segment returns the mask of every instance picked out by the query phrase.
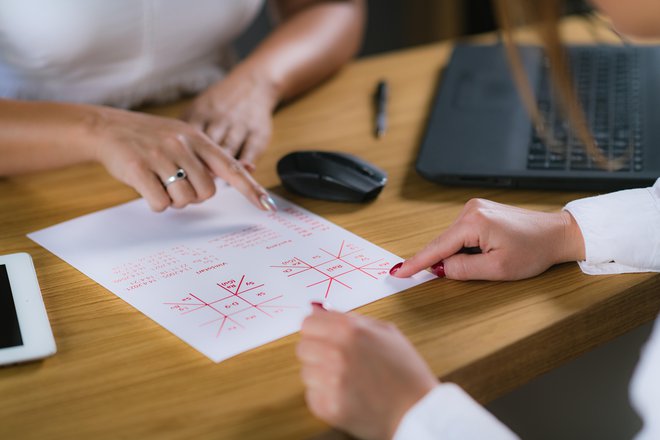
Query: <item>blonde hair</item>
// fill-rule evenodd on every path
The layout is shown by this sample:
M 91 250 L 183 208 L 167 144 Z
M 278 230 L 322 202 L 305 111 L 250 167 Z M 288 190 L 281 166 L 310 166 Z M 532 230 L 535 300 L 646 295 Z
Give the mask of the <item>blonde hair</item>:
M 562 44 L 558 26 L 562 14 L 563 0 L 493 0 L 496 15 L 501 27 L 502 37 L 515 80 L 523 102 L 539 135 L 550 149 L 557 149 L 557 143 L 538 109 L 535 96 L 522 62 L 514 37 L 514 30 L 521 22 L 533 26 L 542 43 L 550 68 L 550 74 L 561 104 L 563 112 L 577 138 L 585 145 L 585 149 L 597 166 L 611 171 L 623 167 L 622 158 L 612 160 L 605 157 L 597 145 L 588 125 L 587 120 L 574 88 L 566 54 Z M 558 147 L 566 149 L 566 144 Z

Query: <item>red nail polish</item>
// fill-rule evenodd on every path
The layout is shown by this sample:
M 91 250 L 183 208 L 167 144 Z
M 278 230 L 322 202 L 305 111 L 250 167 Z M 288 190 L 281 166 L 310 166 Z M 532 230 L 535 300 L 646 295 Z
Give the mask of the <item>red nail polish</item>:
M 325 306 L 320 302 L 312 301 L 314 302 L 311 302 L 312 307 L 317 308 L 324 310 L 326 310 Z
M 445 277 L 444 261 L 441 261 L 431 266 L 431 270 L 437 277 L 441 278 Z
M 404 262 L 399 262 L 391 268 L 389 272 L 391 276 L 392 275 L 393 275 L 402 267 L 403 263 Z

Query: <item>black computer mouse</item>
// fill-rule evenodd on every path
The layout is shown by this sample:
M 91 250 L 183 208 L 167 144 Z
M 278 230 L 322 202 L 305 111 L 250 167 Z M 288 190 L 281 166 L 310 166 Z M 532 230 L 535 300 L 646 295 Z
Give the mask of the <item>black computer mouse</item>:
M 294 193 L 308 197 L 325 200 L 347 202 L 365 202 L 373 199 L 378 196 L 387 181 L 387 174 L 382 170 L 355 156 L 344 153 L 321 151 L 301 151 L 291 153 L 280 159 L 277 165 L 278 174 L 285 188 Z

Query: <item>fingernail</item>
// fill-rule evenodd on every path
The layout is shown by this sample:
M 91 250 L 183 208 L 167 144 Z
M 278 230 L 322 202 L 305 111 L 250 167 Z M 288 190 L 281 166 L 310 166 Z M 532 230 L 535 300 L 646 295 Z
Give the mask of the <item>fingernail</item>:
M 314 301 L 315 302 L 311 302 L 312 307 L 318 309 L 323 310 L 327 310 L 323 303 Z
M 394 274 L 402 267 L 403 263 L 404 262 L 399 262 L 391 268 L 389 272 L 391 276 L 392 275 L 396 275 Z
M 444 262 L 442 261 L 441 261 L 431 266 L 431 270 L 436 276 L 440 278 L 444 278 L 445 276 Z
M 265 194 L 262 194 L 259 199 L 262 206 L 268 211 L 272 212 L 276 212 L 277 210 L 277 206 L 275 202 L 269 195 Z

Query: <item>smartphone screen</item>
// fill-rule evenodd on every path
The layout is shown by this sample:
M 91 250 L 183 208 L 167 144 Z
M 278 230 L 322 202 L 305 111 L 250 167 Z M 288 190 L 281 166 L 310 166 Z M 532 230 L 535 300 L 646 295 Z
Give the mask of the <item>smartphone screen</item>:
M 7 270 L 5 265 L 0 264 L 0 349 L 9 347 L 22 346 L 23 342 L 18 321 L 14 300 L 9 281 Z

